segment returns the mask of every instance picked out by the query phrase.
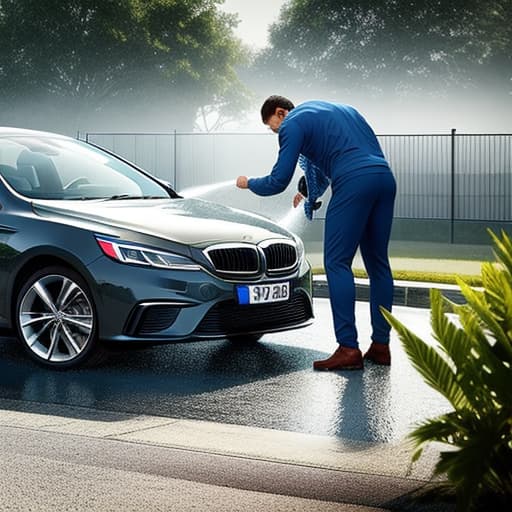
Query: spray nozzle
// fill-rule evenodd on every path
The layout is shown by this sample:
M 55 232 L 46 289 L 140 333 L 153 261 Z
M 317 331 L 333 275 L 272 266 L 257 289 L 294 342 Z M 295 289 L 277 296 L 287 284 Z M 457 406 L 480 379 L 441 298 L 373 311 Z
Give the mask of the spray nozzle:
M 303 176 L 299 179 L 298 186 L 298 190 L 300 194 L 306 198 L 308 197 L 308 192 L 306 180 L 304 176 Z M 322 203 L 321 201 L 316 201 L 312 206 L 313 211 L 317 210 L 321 207 Z
M 306 181 L 304 176 L 303 176 L 299 179 L 298 186 L 298 190 L 300 194 L 306 198 L 308 197 L 308 193 Z

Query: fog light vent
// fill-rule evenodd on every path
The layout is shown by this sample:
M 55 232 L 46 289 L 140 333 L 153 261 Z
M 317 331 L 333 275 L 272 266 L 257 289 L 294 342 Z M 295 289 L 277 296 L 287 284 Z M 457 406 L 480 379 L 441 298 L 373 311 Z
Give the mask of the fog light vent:
M 136 309 L 132 315 L 127 325 L 126 331 L 128 335 L 137 336 L 143 336 L 158 333 L 167 329 L 175 322 L 182 308 L 176 305 L 162 304 L 141 304 Z

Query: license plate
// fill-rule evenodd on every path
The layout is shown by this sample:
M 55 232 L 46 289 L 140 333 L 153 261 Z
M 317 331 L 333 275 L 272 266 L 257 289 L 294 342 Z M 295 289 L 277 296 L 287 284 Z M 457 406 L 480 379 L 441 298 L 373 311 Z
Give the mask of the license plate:
M 290 282 L 282 282 L 280 283 L 247 285 L 237 285 L 237 292 L 239 304 L 258 304 L 284 301 L 288 300 L 290 293 Z

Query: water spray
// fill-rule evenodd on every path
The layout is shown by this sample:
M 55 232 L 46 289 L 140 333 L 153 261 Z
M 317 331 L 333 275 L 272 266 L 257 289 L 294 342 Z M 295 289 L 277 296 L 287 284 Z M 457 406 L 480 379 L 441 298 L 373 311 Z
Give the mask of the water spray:
M 200 197 L 209 194 L 209 193 L 223 188 L 235 186 L 235 181 L 231 180 L 221 182 L 212 184 L 203 185 L 192 187 L 187 188 L 179 192 L 181 196 L 190 198 L 195 197 Z
M 277 224 L 297 234 L 303 230 L 306 223 L 306 219 L 303 211 L 302 204 L 296 207 L 292 206 L 288 211 L 282 218 L 277 221 Z
M 297 234 L 303 231 L 306 223 L 302 205 L 295 207 L 291 206 L 289 210 L 278 220 L 274 220 L 277 224 Z M 232 187 L 236 187 L 236 182 L 232 180 L 227 180 L 227 181 L 185 188 L 178 193 L 185 198 L 195 198 L 208 195 L 212 192 L 220 190 L 224 188 Z

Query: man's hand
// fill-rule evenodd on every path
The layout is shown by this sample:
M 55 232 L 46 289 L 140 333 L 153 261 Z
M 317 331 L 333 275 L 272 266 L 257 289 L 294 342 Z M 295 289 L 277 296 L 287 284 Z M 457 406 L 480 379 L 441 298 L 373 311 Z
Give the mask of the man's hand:
M 248 187 L 248 177 L 246 176 L 239 176 L 236 181 L 236 186 L 239 188 L 243 189 L 247 189 Z
M 293 207 L 296 208 L 304 198 L 304 196 L 300 193 L 298 193 L 294 196 L 293 201 Z

